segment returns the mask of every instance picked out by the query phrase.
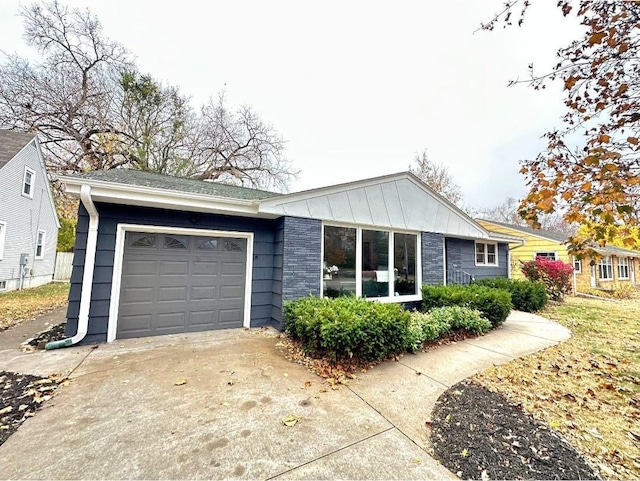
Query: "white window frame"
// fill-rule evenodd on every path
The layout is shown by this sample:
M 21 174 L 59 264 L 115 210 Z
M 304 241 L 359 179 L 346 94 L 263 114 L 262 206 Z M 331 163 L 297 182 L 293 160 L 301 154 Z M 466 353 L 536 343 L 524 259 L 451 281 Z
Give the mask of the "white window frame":
M 320 296 L 324 296 L 324 279 L 323 270 L 325 226 L 349 228 L 356 230 L 356 264 L 355 268 L 356 272 L 356 290 L 355 294 L 358 298 L 362 297 L 362 231 L 366 230 L 384 232 L 389 234 L 388 250 L 389 268 L 388 296 L 384 297 L 372 297 L 367 299 L 383 303 L 417 301 L 422 299 L 420 292 L 420 288 L 422 285 L 422 265 L 421 242 L 421 232 L 407 230 L 382 228 L 374 226 L 355 225 L 346 223 L 332 222 L 328 222 L 322 224 L 321 249 L 321 263 L 319 267 L 320 279 Z M 392 282 L 394 269 L 394 233 L 403 234 L 410 234 L 416 236 L 416 274 L 415 278 L 417 293 L 412 295 L 403 295 L 397 296 L 393 295 L 394 283 Z
M 629 266 L 629 259 L 625 257 L 618 257 L 617 269 L 618 273 L 618 279 L 627 280 L 629 280 L 630 277 L 629 272 L 630 271 Z M 621 268 L 625 268 L 626 270 L 626 275 L 622 275 Z M 621 265 L 621 261 L 624 261 L 624 265 Z
M 614 275 L 612 257 L 610 256 L 603 256 L 598 263 L 598 276 L 601 281 L 614 281 Z M 610 274 L 610 277 L 601 275 L 604 273 Z
M 552 260 L 554 261 L 558 260 L 557 252 L 555 251 L 536 251 L 534 254 L 534 259 L 538 258 L 539 257 Z M 550 254 L 554 257 L 550 257 L 549 255 Z
M 5 291 L 7 288 L 7 281 L 5 280 L 0 280 L 0 291 Z
M 578 259 L 575 256 L 573 259 L 573 264 L 574 272 L 577 273 L 581 273 L 582 271 L 582 260 Z M 577 269 L 576 267 L 577 265 Z
M 499 256 L 498 247 L 498 243 L 494 242 L 480 241 L 475 240 L 474 245 L 474 251 L 473 255 L 474 257 L 475 265 L 479 267 L 499 267 L 499 262 L 498 260 Z M 492 244 L 495 248 L 495 263 L 488 263 L 488 251 L 487 246 Z M 477 247 L 479 244 L 484 246 L 483 250 L 484 256 L 484 263 L 479 263 L 477 259 L 477 253 L 478 255 Z
M 7 223 L 3 221 L 0 221 L 0 262 L 3 258 L 4 250 L 6 237 Z
M 44 257 L 45 245 L 46 235 L 46 231 L 38 228 L 36 236 L 35 249 L 34 255 L 35 259 L 43 259 Z M 40 238 L 40 234 L 42 234 L 42 238 L 41 242 L 39 242 Z M 38 247 L 40 247 L 40 253 L 38 256 Z
M 22 192 L 21 190 L 23 196 L 28 198 L 33 199 L 35 187 L 35 180 L 36 174 L 34 170 L 30 168 L 25 166 L 23 177 L 22 188 Z M 30 183 L 27 185 L 27 174 L 31 175 Z M 25 192 L 25 187 L 29 184 L 29 193 Z

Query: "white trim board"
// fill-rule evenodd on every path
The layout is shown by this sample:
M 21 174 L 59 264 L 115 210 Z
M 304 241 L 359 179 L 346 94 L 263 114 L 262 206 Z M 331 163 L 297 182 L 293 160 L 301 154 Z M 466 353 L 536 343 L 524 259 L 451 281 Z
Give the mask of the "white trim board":
M 243 327 L 250 328 L 251 312 L 253 252 L 254 234 L 250 232 L 224 231 L 201 229 L 133 224 L 117 224 L 113 271 L 107 335 L 107 342 L 113 342 L 116 338 L 122 272 L 125 242 L 125 233 L 130 232 L 137 232 L 171 234 L 184 235 L 218 237 L 243 238 L 247 240 L 245 286 L 244 313 Z

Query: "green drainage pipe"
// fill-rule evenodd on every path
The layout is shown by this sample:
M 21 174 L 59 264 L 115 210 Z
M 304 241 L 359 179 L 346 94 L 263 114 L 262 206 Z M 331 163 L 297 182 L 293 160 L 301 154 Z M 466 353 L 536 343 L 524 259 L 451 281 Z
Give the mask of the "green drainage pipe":
M 72 345 L 72 339 L 70 338 L 66 338 L 61 340 L 53 341 L 46 343 L 45 348 L 45 350 L 51 350 L 59 348 L 67 347 Z

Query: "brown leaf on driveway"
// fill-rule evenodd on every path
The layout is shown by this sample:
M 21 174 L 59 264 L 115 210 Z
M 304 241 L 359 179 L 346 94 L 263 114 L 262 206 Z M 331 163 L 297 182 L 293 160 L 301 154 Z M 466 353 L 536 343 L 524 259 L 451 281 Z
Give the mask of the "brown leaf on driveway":
M 173 384 L 177 386 L 185 385 L 187 383 L 187 379 L 180 379 Z

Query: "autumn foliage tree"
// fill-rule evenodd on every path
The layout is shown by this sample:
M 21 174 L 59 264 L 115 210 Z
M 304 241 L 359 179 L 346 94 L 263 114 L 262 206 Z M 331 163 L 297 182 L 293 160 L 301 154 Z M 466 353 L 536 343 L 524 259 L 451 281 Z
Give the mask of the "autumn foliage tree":
M 535 227 L 539 225 L 540 215 L 553 212 L 561 205 L 567 222 L 588 225 L 588 236 L 570 237 L 570 249 L 577 253 L 585 252 L 595 241 L 602 245 L 619 238 L 625 247 L 640 249 L 638 238 L 630 234 L 629 228 L 640 224 L 640 2 L 630 1 L 560 0 L 557 4 L 562 16 L 576 15 L 584 28 L 584 35 L 557 52 L 558 62 L 551 71 L 541 75 L 535 73 L 530 65 L 531 78 L 525 82 L 536 90 L 544 88 L 549 81 L 561 81 L 565 94 L 565 111 L 562 127 L 546 132 L 547 147 L 535 159 L 522 161 L 521 173 L 526 177 L 529 192 L 520 205 L 519 214 Z M 490 30 L 501 24 L 512 25 L 515 11 L 518 25 L 522 24 L 531 2 L 527 0 L 507 1 L 504 10 L 482 28 Z

